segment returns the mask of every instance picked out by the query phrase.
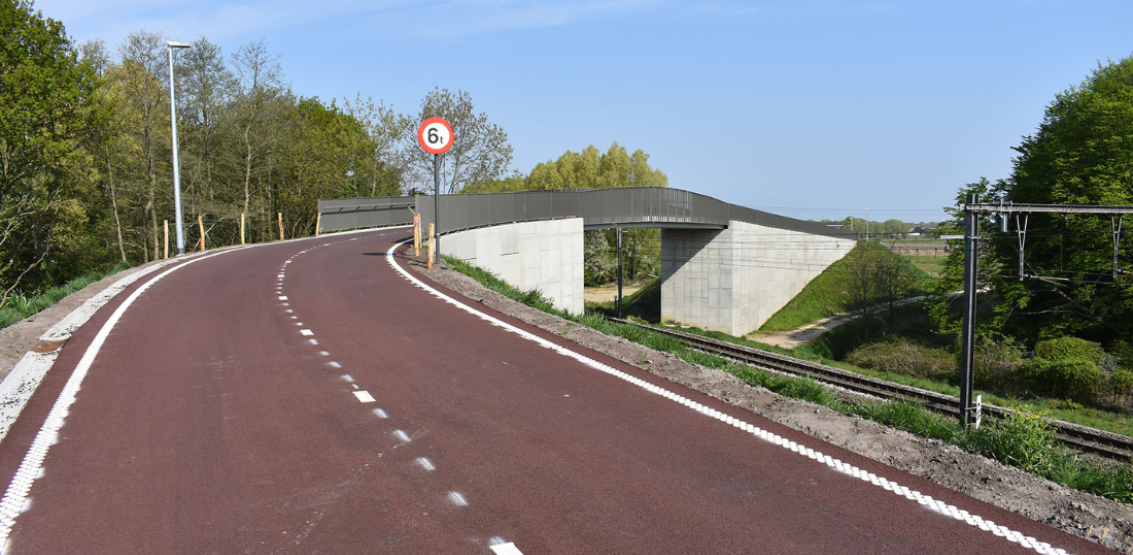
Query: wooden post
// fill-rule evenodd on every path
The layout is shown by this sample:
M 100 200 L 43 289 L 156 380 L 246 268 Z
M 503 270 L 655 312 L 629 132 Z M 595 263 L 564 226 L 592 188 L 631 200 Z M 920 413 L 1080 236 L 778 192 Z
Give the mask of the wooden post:
M 320 212 L 317 216 L 315 235 L 316 237 L 320 236 L 321 218 L 321 214 Z
M 414 257 L 420 257 L 421 237 L 420 214 L 414 214 Z
M 198 214 L 198 223 L 200 235 L 200 251 L 204 252 L 206 243 L 205 242 L 205 234 L 203 226 L 203 216 Z
M 164 259 L 168 259 L 169 255 L 169 239 L 168 220 L 163 220 L 164 226 Z
M 428 269 L 432 269 L 435 259 L 435 230 L 434 223 L 429 223 L 429 230 L 428 261 L 427 265 Z
M 245 214 L 242 212 L 240 216 L 240 237 L 241 245 L 245 245 Z
M 282 214 L 280 211 L 278 214 L 279 229 L 280 235 L 280 240 L 283 241 L 284 239 L 284 232 L 282 218 Z

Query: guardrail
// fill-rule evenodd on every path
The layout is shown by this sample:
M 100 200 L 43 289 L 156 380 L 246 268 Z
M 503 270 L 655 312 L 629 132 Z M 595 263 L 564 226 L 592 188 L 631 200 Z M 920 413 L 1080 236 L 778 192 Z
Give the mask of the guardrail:
M 679 189 L 665 188 L 617 188 L 617 189 L 533 191 L 507 193 L 440 195 L 440 233 L 514 222 L 574 217 L 582 217 L 587 229 L 622 227 L 650 227 L 724 229 L 734 220 L 768 227 L 840 238 L 855 238 L 856 234 L 810 222 L 785 217 L 727 203 L 711 197 Z M 434 222 L 434 198 L 430 195 L 418 195 L 413 197 L 387 197 L 319 200 L 319 209 L 323 231 L 405 224 L 412 223 L 413 214 L 421 213 L 423 225 Z

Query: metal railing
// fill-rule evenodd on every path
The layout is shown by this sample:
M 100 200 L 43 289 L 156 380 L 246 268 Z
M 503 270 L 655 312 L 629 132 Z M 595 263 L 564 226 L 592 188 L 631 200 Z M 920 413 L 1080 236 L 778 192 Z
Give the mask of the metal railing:
M 724 229 L 734 220 L 774 228 L 841 238 L 855 238 L 856 234 L 814 223 L 781 216 L 727 203 L 714 198 L 684 190 L 668 188 L 616 188 L 618 189 L 534 191 L 506 193 L 441 195 L 440 200 L 440 233 L 514 222 L 581 217 L 587 229 L 622 227 L 650 227 Z M 326 231 L 412 223 L 413 214 L 420 212 L 423 226 L 435 222 L 432 195 L 419 195 L 415 197 L 390 197 L 319 200 L 322 228 Z

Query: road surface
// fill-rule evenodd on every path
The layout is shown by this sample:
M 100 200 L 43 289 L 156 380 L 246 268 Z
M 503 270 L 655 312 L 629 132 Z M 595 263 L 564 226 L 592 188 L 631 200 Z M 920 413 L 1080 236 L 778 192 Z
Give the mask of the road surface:
M 0 447 L 0 475 L 8 487 L 0 508 L 8 554 L 211 553 L 467 553 L 472 554 L 713 553 L 1101 553 L 1104 548 L 871 461 L 490 311 L 416 279 L 391 249 L 410 234 L 405 228 L 233 249 L 191 258 L 139 280 L 76 332 Z

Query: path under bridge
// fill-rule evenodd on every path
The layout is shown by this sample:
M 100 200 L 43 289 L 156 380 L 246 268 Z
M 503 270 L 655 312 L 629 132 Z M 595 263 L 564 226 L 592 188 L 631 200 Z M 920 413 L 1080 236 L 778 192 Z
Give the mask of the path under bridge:
M 557 307 L 573 312 L 583 311 L 583 231 L 619 227 L 661 228 L 662 272 L 662 318 L 741 336 L 759 327 L 825 269 L 852 249 L 857 236 L 842 230 L 735 205 L 689 191 L 670 188 L 621 188 L 597 190 L 571 190 L 455 195 L 329 199 L 319 200 L 320 226 L 323 232 L 413 223 L 413 216 L 420 213 L 424 229 L 436 222 L 434 204 L 440 205 L 441 252 L 473 263 L 523 290 L 541 290 Z

